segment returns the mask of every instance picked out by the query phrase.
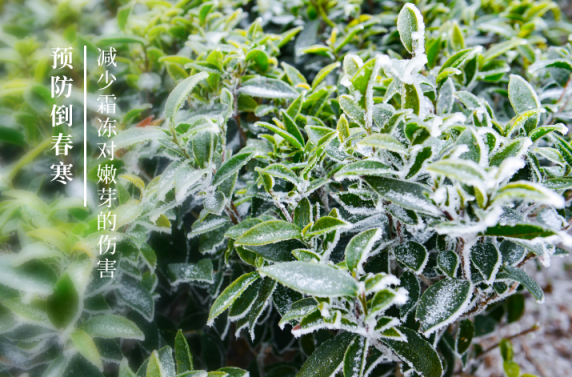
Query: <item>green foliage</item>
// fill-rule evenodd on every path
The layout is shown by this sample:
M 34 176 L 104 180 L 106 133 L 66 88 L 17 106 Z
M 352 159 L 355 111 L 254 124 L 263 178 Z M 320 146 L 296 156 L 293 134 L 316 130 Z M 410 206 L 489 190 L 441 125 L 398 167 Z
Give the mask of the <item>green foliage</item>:
M 545 265 L 572 246 L 569 234 L 572 149 L 568 135 L 572 101 L 568 101 L 572 68 L 571 25 L 553 1 L 438 2 L 284 1 L 118 1 L 86 6 L 76 2 L 3 4 L 0 67 L 0 140 L 2 164 L 0 168 L 0 375 L 73 376 L 167 377 L 332 376 L 356 377 L 397 375 L 436 377 L 475 372 L 482 362 L 478 337 L 495 332 L 503 322 L 516 322 L 525 310 L 524 294 L 543 302 L 544 291 L 521 267 L 532 258 Z M 92 206 L 84 207 L 76 192 L 82 190 L 81 113 L 76 113 L 71 131 L 78 143 L 69 159 L 78 170 L 67 188 L 51 183 L 48 167 L 57 161 L 49 150 L 54 132 L 49 114 L 53 105 L 49 77 L 63 73 L 51 68 L 51 47 L 74 46 L 74 85 L 81 91 L 83 63 L 88 68 L 87 86 L 95 88 L 103 70 L 95 64 L 99 48 L 117 48 L 116 96 L 120 98 L 113 165 L 118 169 L 118 201 L 111 210 L 117 217 L 117 272 L 113 279 L 101 278 L 97 269 L 100 258 L 96 196 L 99 141 L 94 127 L 87 126 L 87 186 Z M 509 341 L 500 342 L 506 376 L 522 377 Z M 88 120 L 95 115 L 96 108 L 88 102 Z

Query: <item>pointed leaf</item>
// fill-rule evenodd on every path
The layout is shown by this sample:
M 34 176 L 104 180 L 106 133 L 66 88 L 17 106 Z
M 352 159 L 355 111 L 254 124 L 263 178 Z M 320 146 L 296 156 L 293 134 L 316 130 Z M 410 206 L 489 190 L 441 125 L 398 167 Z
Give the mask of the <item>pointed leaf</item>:
M 420 331 L 427 335 L 429 335 L 453 322 L 462 315 L 469 305 L 472 294 L 473 287 L 471 282 L 448 278 L 440 281 L 429 287 L 423 294 L 418 305 L 416 313 L 416 317 L 421 323 Z
M 357 282 L 345 272 L 328 265 L 306 262 L 295 261 L 293 262 L 279 263 L 272 265 L 263 267 L 259 269 L 260 273 L 268 276 L 276 280 L 282 284 L 296 291 L 320 297 L 336 297 L 345 296 L 356 297 L 358 290 Z

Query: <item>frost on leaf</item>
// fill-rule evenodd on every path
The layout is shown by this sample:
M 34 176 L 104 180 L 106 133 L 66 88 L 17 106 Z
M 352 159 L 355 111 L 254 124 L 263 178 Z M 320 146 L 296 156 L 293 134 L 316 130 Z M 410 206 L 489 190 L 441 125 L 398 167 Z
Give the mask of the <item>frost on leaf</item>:
M 421 323 L 421 331 L 427 335 L 429 335 L 455 321 L 467 308 L 471 300 L 473 286 L 470 282 L 452 278 L 448 278 L 440 281 L 429 287 L 422 295 L 417 308 L 416 317 Z

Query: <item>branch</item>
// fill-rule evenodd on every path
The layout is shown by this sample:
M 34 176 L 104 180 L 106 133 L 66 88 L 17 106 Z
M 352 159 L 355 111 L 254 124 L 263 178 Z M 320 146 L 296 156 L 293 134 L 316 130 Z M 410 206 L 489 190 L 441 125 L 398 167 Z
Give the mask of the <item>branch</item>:
M 511 336 L 503 339 L 510 340 L 514 339 L 527 334 L 535 332 L 541 329 L 541 327 L 536 324 L 530 328 L 521 332 Z M 480 354 L 479 354 L 478 358 L 482 358 L 485 354 L 493 350 L 498 347 L 499 347 L 501 342 L 499 342 L 495 344 L 486 349 Z

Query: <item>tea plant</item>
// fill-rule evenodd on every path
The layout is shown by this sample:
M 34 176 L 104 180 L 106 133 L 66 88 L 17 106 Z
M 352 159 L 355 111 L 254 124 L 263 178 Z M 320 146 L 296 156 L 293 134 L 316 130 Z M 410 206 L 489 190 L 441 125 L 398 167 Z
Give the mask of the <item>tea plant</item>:
M 97 276 L 97 213 L 62 193 L 46 192 L 47 183 L 30 179 L 32 168 L 50 160 L 43 153 L 52 131 L 46 125 L 45 67 L 35 38 L 16 41 L 17 28 L 8 22 L 5 72 L 11 79 L 2 89 L 3 114 L 13 114 L 0 139 L 28 152 L 3 169 L 3 196 L 0 219 L 5 252 L 0 255 L 0 355 L 5 374 L 25 370 L 41 376 L 82 375 L 157 376 L 245 376 L 247 371 L 224 366 L 241 336 L 253 355 L 244 366 L 254 376 L 448 376 L 474 373 L 482 363 L 483 350 L 478 340 L 523 315 L 525 293 L 542 303 L 544 290 L 521 269 L 528 262 L 549 265 L 552 257 L 566 254 L 572 241 L 569 235 L 572 150 L 568 136 L 572 64 L 571 29 L 553 1 L 418 2 L 414 3 L 341 1 L 336 3 L 319 1 L 301 2 L 166 2 L 144 1 L 122 4 L 116 11 L 117 33 L 99 35 L 91 23 L 66 29 L 63 37 L 79 46 L 88 45 L 92 54 L 101 46 L 117 45 L 124 113 L 115 142 L 120 173 L 117 237 L 118 273 L 114 281 Z M 520 376 L 507 342 L 500 342 L 506 374 Z M 96 167 L 97 138 L 91 130 L 89 167 Z M 33 56 L 29 66 L 18 65 L 17 54 Z M 92 20 L 109 14 L 99 8 Z M 88 80 L 98 81 L 96 68 Z

